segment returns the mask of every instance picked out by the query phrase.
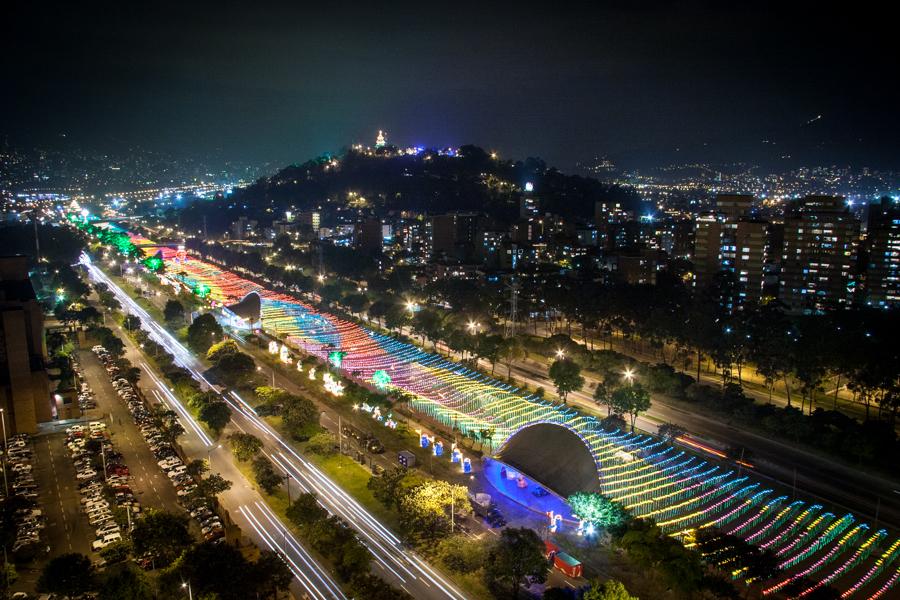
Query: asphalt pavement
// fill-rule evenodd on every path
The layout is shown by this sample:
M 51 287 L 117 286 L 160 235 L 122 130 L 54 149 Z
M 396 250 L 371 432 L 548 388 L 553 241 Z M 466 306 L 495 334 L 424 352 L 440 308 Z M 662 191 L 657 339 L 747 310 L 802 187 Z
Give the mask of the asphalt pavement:
M 131 478 L 130 487 L 143 508 L 151 508 L 179 512 L 178 498 L 174 488 L 169 480 L 157 464 L 157 460 L 138 429 L 124 402 L 118 397 L 102 364 L 90 350 L 81 349 L 78 355 L 85 377 L 95 394 L 98 409 L 104 416 L 115 450 L 122 453 L 124 464 L 128 466 Z

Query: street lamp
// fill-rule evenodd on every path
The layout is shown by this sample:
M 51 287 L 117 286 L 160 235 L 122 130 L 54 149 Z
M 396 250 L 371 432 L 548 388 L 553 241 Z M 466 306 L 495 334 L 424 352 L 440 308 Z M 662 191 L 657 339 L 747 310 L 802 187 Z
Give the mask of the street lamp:
M 189 582 L 183 582 L 181 586 L 182 589 L 187 589 L 188 593 L 189 600 L 192 600 L 192 592 L 191 587 Z
M 477 331 L 480 325 L 479 323 L 473 321 L 469 321 L 468 326 L 469 331 L 473 334 L 477 333 Z
M 415 302 L 411 301 L 407 301 L 406 304 L 406 308 L 410 313 L 415 312 L 415 311 L 418 307 L 418 306 Z
M 555 354 L 558 360 L 559 359 L 563 359 L 565 356 L 565 352 L 562 348 L 558 348 L 560 349 L 557 349 Z
M 633 383 L 634 373 L 634 372 L 631 368 L 626 368 L 623 374 L 624 378 L 630 383 Z
M 270 387 L 276 387 L 275 382 L 275 371 L 274 366 L 271 370 L 272 382 L 272 386 Z M 261 366 L 257 366 L 256 370 L 261 373 L 263 370 Z
M 7 472 L 8 458 L 8 447 L 5 417 L 5 409 L 0 408 L 0 420 L 2 420 L 3 438 L 4 443 L 3 450 L 3 461 L 2 468 L 3 468 L 5 499 L 9 497 L 8 490 Z

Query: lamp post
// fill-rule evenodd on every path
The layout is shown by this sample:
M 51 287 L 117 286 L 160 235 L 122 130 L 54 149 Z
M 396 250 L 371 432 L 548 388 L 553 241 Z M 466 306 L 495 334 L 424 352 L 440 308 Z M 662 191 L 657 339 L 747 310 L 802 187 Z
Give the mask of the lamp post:
M 271 387 L 276 387 L 275 380 L 275 371 L 274 367 L 271 367 L 271 378 L 272 382 Z M 257 370 L 258 372 L 262 372 L 263 370 L 262 366 L 257 366 Z
M 630 384 L 633 384 L 634 375 L 634 371 L 630 368 L 626 368 L 623 374 L 624 379 Z
M 4 498 L 8 498 L 8 483 L 7 476 L 8 454 L 8 447 L 6 426 L 5 419 L 5 409 L 0 407 L 0 420 L 2 420 L 3 438 L 4 443 L 3 450 L 3 464 L 2 462 L 4 481 L 4 492 L 5 490 Z
M 558 360 L 559 359 L 563 359 L 565 356 L 565 352 L 562 348 L 558 348 L 560 349 L 557 349 L 555 354 Z
M 181 584 L 182 589 L 187 589 L 188 593 L 189 600 L 192 600 L 192 592 L 191 587 L 189 582 L 185 582 Z

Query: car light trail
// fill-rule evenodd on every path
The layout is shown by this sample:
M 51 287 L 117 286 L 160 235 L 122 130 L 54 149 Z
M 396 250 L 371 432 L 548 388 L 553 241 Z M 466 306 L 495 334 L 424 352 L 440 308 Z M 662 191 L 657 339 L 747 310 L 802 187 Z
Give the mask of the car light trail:
M 268 507 L 262 503 L 256 502 L 253 508 L 247 505 L 238 507 L 238 512 L 245 517 L 251 526 L 266 543 L 269 549 L 279 553 L 288 564 L 303 589 L 314 598 L 325 600 L 332 599 L 347 599 L 340 588 L 327 573 L 318 566 L 305 548 L 300 545 L 293 536 L 275 516 L 268 511 Z M 318 582 L 314 581 L 297 562 L 298 559 L 311 571 Z M 260 515 L 254 514 L 254 509 L 260 511 Z

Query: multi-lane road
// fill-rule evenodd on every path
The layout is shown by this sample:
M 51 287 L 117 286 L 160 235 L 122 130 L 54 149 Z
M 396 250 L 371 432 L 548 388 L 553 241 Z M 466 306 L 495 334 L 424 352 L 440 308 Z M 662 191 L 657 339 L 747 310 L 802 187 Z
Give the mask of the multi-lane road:
M 325 509 L 347 521 L 356 531 L 373 554 L 376 571 L 388 581 L 402 588 L 418 599 L 462 599 L 466 596 L 441 573 L 404 545 L 399 538 L 360 504 L 301 455 L 264 421 L 258 418 L 251 406 L 233 392 L 221 396 L 232 407 L 232 424 L 235 428 L 258 436 L 264 443 L 263 451 L 290 477 L 292 488 L 315 493 Z M 303 591 L 313 598 L 339 598 L 344 597 L 325 569 L 317 563 L 270 510 L 259 495 L 244 485 L 236 485 L 221 498 L 236 520 L 261 546 L 283 550 Z M 230 453 L 220 450 L 148 364 L 136 361 L 149 375 L 146 382 L 150 393 L 179 413 L 187 434 L 183 447 L 198 456 L 211 456 L 214 469 L 233 481 L 245 481 L 234 464 Z M 202 373 L 203 366 L 197 358 L 171 335 L 126 293 L 86 257 L 83 261 L 92 279 L 106 284 L 126 311 L 137 316 L 154 341 L 162 346 L 205 387 L 213 389 Z

